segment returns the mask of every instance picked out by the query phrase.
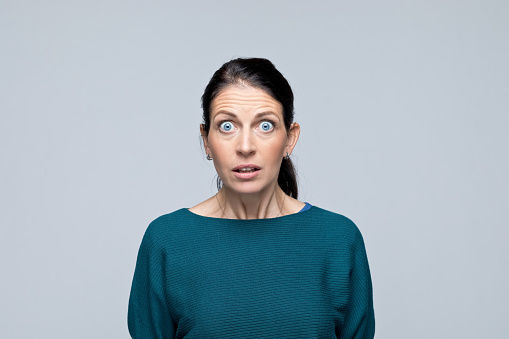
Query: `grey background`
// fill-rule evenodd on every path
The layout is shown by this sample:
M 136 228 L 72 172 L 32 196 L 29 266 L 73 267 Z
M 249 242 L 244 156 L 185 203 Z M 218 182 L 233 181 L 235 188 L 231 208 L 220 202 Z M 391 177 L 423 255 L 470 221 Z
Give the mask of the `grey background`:
M 147 224 L 157 216 L 198 203 L 215 193 L 213 165 L 206 161 L 199 141 L 200 97 L 209 78 L 221 64 L 234 57 L 262 56 L 271 59 L 289 80 L 296 94 L 296 118 L 303 130 L 293 157 L 300 175 L 301 199 L 352 218 L 364 234 L 372 272 L 378 338 L 505 338 L 509 329 L 508 222 L 507 208 L 509 204 L 508 115 L 509 6 L 507 1 L 30 1 L 0 1 L 0 6 L 0 148 L 1 152 L 0 221 L 0 338 L 127 338 L 126 314 L 130 286 L 139 244 Z

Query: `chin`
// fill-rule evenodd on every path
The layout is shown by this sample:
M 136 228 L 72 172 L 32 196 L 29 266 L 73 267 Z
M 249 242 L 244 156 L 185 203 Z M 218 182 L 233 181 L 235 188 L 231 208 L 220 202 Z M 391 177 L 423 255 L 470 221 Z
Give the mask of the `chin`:
M 228 189 L 236 193 L 241 194 L 257 194 L 263 191 L 263 190 L 267 189 L 268 186 L 263 185 L 259 183 L 253 182 L 245 182 L 243 183 L 236 183 L 232 185 L 228 185 Z

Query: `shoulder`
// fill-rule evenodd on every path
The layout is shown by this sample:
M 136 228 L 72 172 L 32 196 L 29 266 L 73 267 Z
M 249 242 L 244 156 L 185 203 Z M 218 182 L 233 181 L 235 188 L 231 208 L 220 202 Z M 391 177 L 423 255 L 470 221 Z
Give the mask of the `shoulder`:
M 367 266 L 367 256 L 363 237 L 357 225 L 350 219 L 346 216 L 316 207 L 314 209 L 315 227 L 322 238 L 326 238 L 327 247 L 333 255 L 335 261 L 339 259 L 340 265 L 359 266 Z M 313 214 L 309 214 L 310 218 Z
M 314 206 L 309 210 L 301 214 L 313 223 L 315 227 L 325 232 L 330 236 L 335 238 L 339 238 L 344 240 L 348 240 L 352 242 L 362 241 L 362 235 L 356 224 L 349 218 L 341 214 L 329 211 L 316 206 Z
M 149 246 L 155 246 L 170 242 L 172 239 L 179 238 L 179 234 L 185 233 L 185 226 L 189 224 L 193 214 L 184 208 L 172 212 L 155 218 L 148 226 L 143 237 L 142 243 Z
M 186 219 L 189 219 L 190 215 L 189 210 L 185 208 L 181 208 L 173 212 L 162 215 L 154 219 L 150 224 L 150 226 L 155 227 L 159 226 L 160 225 L 164 225 L 169 223 L 173 223 L 177 222 L 186 221 Z

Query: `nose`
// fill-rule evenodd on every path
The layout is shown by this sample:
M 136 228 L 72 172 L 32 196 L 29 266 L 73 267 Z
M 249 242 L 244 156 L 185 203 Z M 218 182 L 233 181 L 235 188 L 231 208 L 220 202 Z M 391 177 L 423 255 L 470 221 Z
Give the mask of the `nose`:
M 252 131 L 247 130 L 241 133 L 239 133 L 237 145 L 237 153 L 241 155 L 246 156 L 253 154 L 255 153 L 256 147 L 253 138 Z

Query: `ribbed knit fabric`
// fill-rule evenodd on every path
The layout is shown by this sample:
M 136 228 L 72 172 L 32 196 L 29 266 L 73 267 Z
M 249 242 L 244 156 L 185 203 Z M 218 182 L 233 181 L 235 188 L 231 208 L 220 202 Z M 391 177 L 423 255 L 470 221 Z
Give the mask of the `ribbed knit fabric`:
M 203 217 L 184 209 L 159 217 L 150 224 L 144 236 L 140 247 L 129 300 L 128 325 L 131 336 L 136 339 L 163 338 L 348 338 L 373 338 L 375 327 L 370 273 L 363 240 L 358 228 L 346 217 L 313 206 L 308 211 L 271 219 L 238 220 Z

